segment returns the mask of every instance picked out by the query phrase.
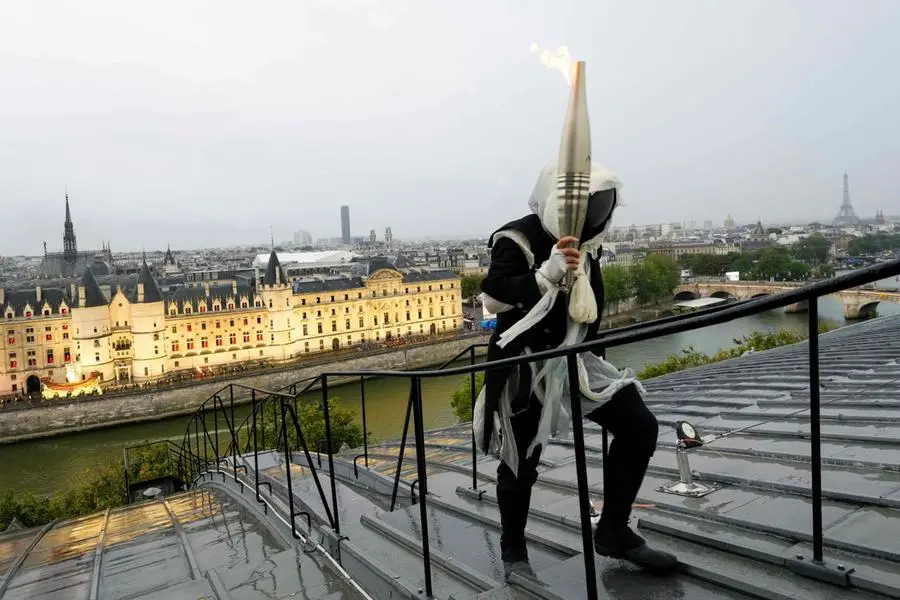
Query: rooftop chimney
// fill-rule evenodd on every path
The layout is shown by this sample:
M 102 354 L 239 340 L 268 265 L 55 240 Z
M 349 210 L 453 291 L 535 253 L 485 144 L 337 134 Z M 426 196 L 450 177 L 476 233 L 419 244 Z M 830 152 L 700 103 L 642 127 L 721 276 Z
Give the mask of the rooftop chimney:
M 0 304 L 4 304 L 5 302 L 5 292 L 4 288 L 0 287 Z
M 84 307 L 86 303 L 86 293 L 84 285 L 78 285 L 78 298 L 80 307 Z
M 232 292 L 236 297 L 237 295 L 237 282 L 238 281 L 234 280 L 232 282 Z
M 36 301 L 39 305 L 42 299 L 42 290 L 40 286 L 35 286 Z
M 144 301 L 144 283 L 140 282 L 137 285 L 137 302 L 140 303 Z
M 204 295 L 207 297 L 209 297 L 210 293 L 210 287 L 209 283 L 204 283 L 203 285 L 204 291 Z

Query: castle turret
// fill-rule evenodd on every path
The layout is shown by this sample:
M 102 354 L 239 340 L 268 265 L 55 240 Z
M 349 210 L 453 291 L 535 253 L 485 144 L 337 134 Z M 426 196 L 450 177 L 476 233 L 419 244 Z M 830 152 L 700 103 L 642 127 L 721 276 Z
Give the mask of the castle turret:
M 134 379 L 156 378 L 164 374 L 168 350 L 165 337 L 165 309 L 163 295 L 145 260 L 140 270 L 130 306 L 132 341 L 132 370 Z
M 258 287 L 258 293 L 268 311 L 267 344 L 269 357 L 276 359 L 289 359 L 293 357 L 293 344 L 299 340 L 299 336 L 293 335 L 291 329 L 291 317 L 293 313 L 292 298 L 292 289 L 274 249 L 270 255 L 263 280 Z
M 109 306 L 109 300 L 104 294 L 91 270 L 87 269 L 77 289 L 77 297 L 71 312 L 76 345 L 75 362 L 79 365 L 83 378 L 95 371 L 100 373 L 104 381 L 111 381 L 114 377 L 113 361 L 110 343 L 111 328 Z

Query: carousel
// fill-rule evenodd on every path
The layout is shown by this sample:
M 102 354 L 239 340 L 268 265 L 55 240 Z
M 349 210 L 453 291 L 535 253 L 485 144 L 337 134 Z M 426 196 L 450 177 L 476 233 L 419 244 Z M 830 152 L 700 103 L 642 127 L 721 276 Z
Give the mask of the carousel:
M 86 395 L 102 394 L 101 381 L 101 374 L 95 371 L 83 377 L 80 365 L 71 362 L 66 365 L 66 383 L 55 382 L 48 378 L 42 378 L 41 397 L 46 400 L 57 398 L 69 398 Z

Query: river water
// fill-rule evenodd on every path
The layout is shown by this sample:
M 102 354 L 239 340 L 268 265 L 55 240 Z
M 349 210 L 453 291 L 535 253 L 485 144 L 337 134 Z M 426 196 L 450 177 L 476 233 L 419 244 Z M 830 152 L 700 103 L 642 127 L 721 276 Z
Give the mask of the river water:
M 124 446 L 150 440 L 169 439 L 180 441 L 184 433 L 187 417 L 178 417 L 159 421 L 115 427 L 0 446 L 0 495 L 7 489 L 24 490 L 45 493 L 64 488 L 100 461 L 121 455 Z M 733 345 L 733 340 L 756 331 L 774 331 L 784 327 L 805 331 L 807 314 L 786 314 L 780 309 L 695 331 L 677 334 L 609 350 L 607 358 L 619 367 L 632 366 L 636 371 L 648 364 L 658 362 L 690 346 L 701 352 L 712 353 Z M 368 380 L 366 387 L 367 424 L 372 439 L 400 438 L 408 393 L 408 383 L 398 379 Z M 450 405 L 450 398 L 465 376 L 423 380 L 424 422 L 427 429 L 454 424 L 454 418 Z M 835 327 L 845 325 L 839 304 L 830 298 L 820 300 L 820 317 Z M 360 392 L 358 384 L 331 388 L 342 404 L 356 409 L 359 418 Z M 878 306 L 879 315 L 900 314 L 900 305 L 883 303 Z M 250 410 L 245 405 L 235 409 L 238 423 Z

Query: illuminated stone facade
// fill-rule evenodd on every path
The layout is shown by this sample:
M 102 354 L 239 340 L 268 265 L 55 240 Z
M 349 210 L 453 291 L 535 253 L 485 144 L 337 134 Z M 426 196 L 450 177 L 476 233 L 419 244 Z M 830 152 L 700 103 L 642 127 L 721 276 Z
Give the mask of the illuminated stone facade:
M 66 383 L 66 364 L 72 362 L 84 378 L 97 371 L 105 384 L 156 380 L 184 370 L 200 371 L 234 363 L 291 361 L 303 355 L 414 336 L 443 334 L 463 329 L 459 277 L 448 271 L 399 271 L 385 264 L 347 277 L 323 277 L 289 283 L 274 251 L 257 288 L 237 284 L 183 288 L 163 294 L 145 263 L 136 279 L 102 287 L 89 269 L 80 282 L 65 289 L 12 291 L 0 290 L 0 321 L 4 336 L 0 342 L 0 395 L 39 391 L 41 380 Z

